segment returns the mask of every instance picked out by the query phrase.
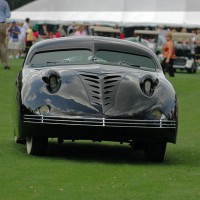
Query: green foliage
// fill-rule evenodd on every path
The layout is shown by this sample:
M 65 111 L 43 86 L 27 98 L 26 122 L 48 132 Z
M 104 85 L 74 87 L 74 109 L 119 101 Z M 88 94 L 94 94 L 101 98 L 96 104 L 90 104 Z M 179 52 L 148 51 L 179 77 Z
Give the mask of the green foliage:
M 48 156 L 44 157 L 27 156 L 25 145 L 15 144 L 12 129 L 11 117 L 12 99 L 12 93 L 16 75 L 22 65 L 22 61 L 15 60 L 10 63 L 13 69 L 9 70 L 4 70 L 1 65 L 0 72 L 0 158 L 0 199 L 9 200 L 27 199 L 31 200 L 46 199 L 61 199 L 74 200 L 78 199 L 105 200 L 119 199 L 126 200 L 130 199 L 139 200 L 153 200 L 158 199 L 167 200 L 171 199 L 182 200 L 195 200 L 200 199 L 200 187 L 199 183 L 200 177 L 200 162 L 199 158 L 200 150 L 200 125 L 199 121 L 200 117 L 199 101 L 200 97 L 200 73 L 196 74 L 177 73 L 175 78 L 168 78 L 175 88 L 178 97 L 179 107 L 179 131 L 177 145 L 168 144 L 165 161 L 161 164 L 148 163 L 144 161 L 144 157 L 142 152 L 134 152 L 127 144 L 121 145 L 114 143 L 105 142 L 101 143 L 83 142 L 66 142 L 62 145 L 58 145 L 54 140 L 50 141 Z

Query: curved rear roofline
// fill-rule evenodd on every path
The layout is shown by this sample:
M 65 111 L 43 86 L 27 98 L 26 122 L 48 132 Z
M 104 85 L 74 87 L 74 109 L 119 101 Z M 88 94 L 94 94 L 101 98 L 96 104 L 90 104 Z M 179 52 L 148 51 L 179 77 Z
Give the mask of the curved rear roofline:
M 32 57 L 35 53 L 58 50 L 73 49 L 90 49 L 91 51 L 104 50 L 118 51 L 140 55 L 146 56 L 152 58 L 156 63 L 158 69 L 161 69 L 159 62 L 157 60 L 156 56 L 151 50 L 144 46 L 139 44 L 124 40 L 114 38 L 95 36 L 84 36 L 80 37 L 76 36 L 69 36 L 71 37 L 56 38 L 52 39 L 48 39 L 40 42 L 33 45 L 30 50 L 25 63 L 28 64 L 30 60 L 29 57 Z

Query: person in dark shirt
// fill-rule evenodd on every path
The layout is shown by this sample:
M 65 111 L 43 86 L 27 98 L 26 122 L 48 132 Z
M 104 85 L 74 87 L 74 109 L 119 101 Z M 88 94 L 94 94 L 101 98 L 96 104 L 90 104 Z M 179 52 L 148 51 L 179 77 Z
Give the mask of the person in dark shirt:
M 42 27 L 43 28 L 39 30 L 39 34 L 40 40 L 48 39 L 49 37 L 49 33 L 47 29 L 47 25 L 45 24 L 43 24 Z

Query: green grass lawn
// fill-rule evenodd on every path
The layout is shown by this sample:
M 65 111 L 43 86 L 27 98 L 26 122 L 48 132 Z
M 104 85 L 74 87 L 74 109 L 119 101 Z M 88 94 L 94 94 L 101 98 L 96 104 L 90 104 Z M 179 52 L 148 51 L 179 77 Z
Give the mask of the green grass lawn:
M 167 77 L 173 85 L 177 93 L 179 104 L 179 131 L 177 144 L 168 144 L 165 160 L 162 164 L 149 163 L 144 161 L 143 153 L 134 151 L 126 144 L 122 145 L 115 143 L 111 143 L 105 142 L 101 143 L 83 142 L 66 142 L 62 145 L 59 145 L 53 141 L 50 142 L 48 156 L 44 157 L 27 156 L 25 145 L 19 145 L 15 144 L 12 128 L 12 93 L 16 75 L 22 64 L 22 60 L 15 60 L 10 62 L 12 70 L 5 70 L 0 66 L 0 153 L 0 200 L 23 200 L 56 199 L 74 200 L 78 199 L 95 200 L 109 200 L 116 199 L 123 200 L 140 199 L 155 200 L 159 199 L 164 200 L 196 200 L 200 199 L 200 73 L 195 74 L 177 73 L 175 78 L 171 78 Z

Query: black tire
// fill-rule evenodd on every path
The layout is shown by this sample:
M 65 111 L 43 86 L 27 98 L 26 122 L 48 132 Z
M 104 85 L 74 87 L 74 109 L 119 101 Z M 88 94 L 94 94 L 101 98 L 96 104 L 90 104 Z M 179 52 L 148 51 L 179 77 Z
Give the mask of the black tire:
M 26 139 L 17 137 L 16 135 L 15 138 L 15 143 L 20 144 L 26 144 Z
M 26 141 L 27 152 L 30 156 L 31 155 L 43 156 L 47 154 L 48 142 L 48 138 L 44 137 L 29 137 L 31 138 L 27 138 Z
M 193 73 L 193 70 L 192 69 L 188 69 L 187 71 L 189 74 Z
M 193 73 L 196 73 L 197 71 L 197 64 L 195 63 L 193 63 Z
M 141 141 L 132 141 L 130 144 L 131 147 L 135 150 L 144 150 L 145 146 L 145 142 Z
M 189 70 L 188 68 L 188 73 L 196 73 L 197 71 L 196 63 L 193 63 L 191 68 Z
M 145 152 L 145 158 L 147 161 L 156 162 L 163 162 L 165 155 L 166 147 L 167 143 L 165 142 L 150 142 L 146 144 L 145 147 L 144 154 Z

